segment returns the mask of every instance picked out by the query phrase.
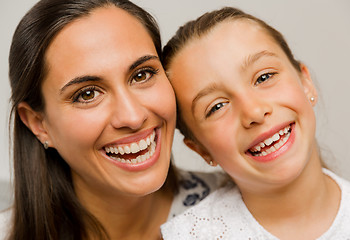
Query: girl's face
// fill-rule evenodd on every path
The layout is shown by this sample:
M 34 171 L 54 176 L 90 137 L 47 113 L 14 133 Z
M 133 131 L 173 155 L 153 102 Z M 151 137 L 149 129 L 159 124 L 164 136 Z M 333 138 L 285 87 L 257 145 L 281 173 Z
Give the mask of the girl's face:
M 155 191 L 160 188 L 165 180 L 169 166 L 175 121 L 175 96 L 162 67 L 152 40 L 146 30 L 137 19 L 124 11 L 115 7 L 95 9 L 90 15 L 81 18 L 69 24 L 55 37 L 46 54 L 47 75 L 41 87 L 46 105 L 41 126 L 49 141 L 49 146 L 55 148 L 72 169 L 73 180 L 77 191 L 84 191 L 104 194 L 122 196 L 141 196 Z
M 309 99 L 317 95 L 307 69 L 303 65 L 301 74 L 294 68 L 280 47 L 255 23 L 243 21 L 227 21 L 218 25 L 209 33 L 201 38 L 190 41 L 174 58 L 169 69 L 169 75 L 176 94 L 183 119 L 199 142 L 185 141 L 188 146 L 203 156 L 207 161 L 212 160 L 220 165 L 235 181 L 242 188 L 251 191 L 258 191 L 277 186 L 283 186 L 297 177 L 308 163 L 310 158 L 316 159 L 315 128 L 315 118 L 311 103 Z

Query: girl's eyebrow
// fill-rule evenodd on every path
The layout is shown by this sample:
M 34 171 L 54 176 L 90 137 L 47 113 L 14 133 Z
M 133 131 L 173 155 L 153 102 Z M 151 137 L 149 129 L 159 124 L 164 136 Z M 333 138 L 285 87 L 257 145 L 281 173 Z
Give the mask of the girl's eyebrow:
M 244 61 L 241 67 L 242 71 L 246 69 L 257 61 L 263 57 L 277 57 L 277 54 L 274 53 L 266 50 L 264 50 L 254 54 L 248 55 L 246 59 Z M 193 99 L 192 101 L 191 108 L 192 113 L 194 113 L 195 106 L 199 99 L 213 92 L 218 89 L 218 88 L 217 84 L 213 83 L 212 83 L 200 90 Z
M 241 67 L 242 70 L 244 71 L 250 66 L 260 59 L 260 58 L 265 57 L 278 57 L 277 54 L 274 53 L 266 50 L 262 50 L 264 51 L 261 51 L 251 55 L 248 55 L 246 59 L 244 61 Z
M 72 85 L 87 82 L 101 81 L 101 78 L 96 76 L 92 76 L 86 75 L 88 76 L 81 76 L 74 78 L 64 85 L 60 90 L 60 94 L 62 94 L 66 88 Z M 157 56 L 153 55 L 146 55 L 137 59 L 130 65 L 129 70 L 130 71 L 134 70 L 136 68 L 140 65 L 152 59 L 159 59 Z
M 217 84 L 215 83 L 211 83 L 200 90 L 193 99 L 192 102 L 191 107 L 192 115 L 194 112 L 194 110 L 197 103 L 199 99 L 217 90 L 218 88 Z

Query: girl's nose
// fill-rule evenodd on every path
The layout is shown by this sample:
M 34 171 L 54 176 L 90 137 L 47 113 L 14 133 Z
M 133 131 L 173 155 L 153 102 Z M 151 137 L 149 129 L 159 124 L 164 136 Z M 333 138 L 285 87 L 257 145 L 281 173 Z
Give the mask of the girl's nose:
M 272 106 L 268 101 L 268 100 L 253 93 L 253 94 L 246 95 L 242 97 L 240 102 L 241 114 L 241 119 L 242 125 L 246 128 L 250 128 L 256 125 L 264 123 L 265 119 L 272 113 Z

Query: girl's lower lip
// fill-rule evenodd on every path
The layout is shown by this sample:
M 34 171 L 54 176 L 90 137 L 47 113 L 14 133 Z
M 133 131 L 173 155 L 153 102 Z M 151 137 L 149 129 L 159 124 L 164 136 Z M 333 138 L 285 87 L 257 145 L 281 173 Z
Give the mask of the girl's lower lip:
M 107 156 L 108 160 L 112 162 L 115 165 L 127 171 L 134 172 L 142 171 L 147 169 L 153 166 L 158 160 L 160 155 L 161 147 L 161 130 L 162 129 L 158 128 L 154 131 L 156 131 L 156 146 L 154 154 L 148 159 L 140 163 L 131 164 L 129 163 L 123 163 L 112 159 Z
M 258 162 L 263 163 L 267 163 L 272 161 L 276 159 L 287 151 L 291 148 L 295 140 L 295 124 L 293 124 L 292 123 L 291 128 L 290 136 L 286 143 L 282 146 L 276 151 L 266 155 L 267 156 L 257 156 L 249 155 L 252 159 Z

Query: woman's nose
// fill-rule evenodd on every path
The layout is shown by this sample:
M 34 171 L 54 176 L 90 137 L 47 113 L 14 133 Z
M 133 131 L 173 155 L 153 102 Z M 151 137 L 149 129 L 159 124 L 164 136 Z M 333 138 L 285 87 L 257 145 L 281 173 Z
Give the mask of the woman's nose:
M 272 106 L 267 99 L 253 93 L 248 95 L 242 96 L 241 100 L 240 101 L 241 115 L 241 119 L 242 125 L 246 128 L 250 128 L 256 125 L 264 123 L 265 119 L 272 113 Z
M 148 116 L 148 110 L 137 97 L 130 93 L 125 93 L 118 96 L 115 103 L 112 103 L 112 107 L 111 111 L 113 112 L 111 123 L 114 128 L 129 128 L 135 130 L 141 128 Z

